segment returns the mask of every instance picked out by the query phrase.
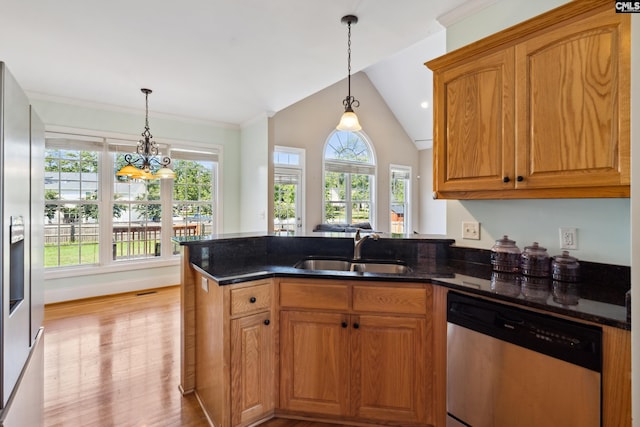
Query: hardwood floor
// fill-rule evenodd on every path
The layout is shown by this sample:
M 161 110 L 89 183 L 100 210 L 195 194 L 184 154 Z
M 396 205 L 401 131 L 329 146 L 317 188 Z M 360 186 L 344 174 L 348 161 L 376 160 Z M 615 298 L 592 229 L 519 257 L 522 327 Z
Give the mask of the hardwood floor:
M 45 426 L 208 426 L 207 422 L 193 395 L 183 397 L 178 389 L 180 368 L 179 341 L 180 332 L 179 311 L 179 287 L 157 289 L 153 293 L 129 294 L 48 305 L 45 309 L 45 378 L 44 382 L 45 404 Z
M 128 426 L 196 427 L 209 425 L 193 394 L 182 397 L 178 389 L 180 368 L 179 339 L 180 317 L 179 286 L 148 291 L 47 305 L 45 309 L 45 356 L 44 383 L 45 405 L 44 411 L 45 427 Z M 259 427 L 347 427 L 340 425 L 296 420 L 274 419 L 263 423 Z

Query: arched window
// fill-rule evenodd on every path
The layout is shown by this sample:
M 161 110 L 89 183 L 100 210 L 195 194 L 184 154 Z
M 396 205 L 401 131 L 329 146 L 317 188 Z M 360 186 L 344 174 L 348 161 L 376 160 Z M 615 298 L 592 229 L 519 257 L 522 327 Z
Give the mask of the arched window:
M 327 140 L 324 151 L 324 207 L 323 222 L 328 223 L 340 223 L 353 224 L 368 222 L 374 227 L 375 215 L 374 203 L 376 167 L 374 153 L 371 145 L 362 132 L 334 131 Z

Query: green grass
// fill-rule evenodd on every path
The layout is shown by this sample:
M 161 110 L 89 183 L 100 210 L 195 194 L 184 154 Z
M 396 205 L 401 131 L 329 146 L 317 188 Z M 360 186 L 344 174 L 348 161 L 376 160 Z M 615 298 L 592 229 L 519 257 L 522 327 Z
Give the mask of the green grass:
M 78 265 L 97 264 L 99 261 L 99 248 L 97 242 L 86 242 L 82 244 L 70 244 L 60 245 L 58 254 L 58 246 L 54 245 L 45 245 L 44 250 L 44 263 L 45 267 L 71 266 Z M 127 242 L 116 242 L 116 253 L 118 257 L 122 256 L 127 257 Z M 130 249 L 133 256 L 144 254 L 144 247 L 132 241 Z M 154 254 L 155 245 L 155 241 L 147 241 L 147 254 Z

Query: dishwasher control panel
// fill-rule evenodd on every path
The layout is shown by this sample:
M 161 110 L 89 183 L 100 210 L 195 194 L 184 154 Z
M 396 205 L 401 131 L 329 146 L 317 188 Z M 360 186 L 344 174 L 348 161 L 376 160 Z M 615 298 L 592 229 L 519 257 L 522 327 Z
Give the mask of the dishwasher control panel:
M 599 372 L 602 368 L 602 329 L 596 326 L 588 325 L 543 314 L 451 291 L 448 295 L 447 312 L 447 321 L 516 345 L 520 346 Z

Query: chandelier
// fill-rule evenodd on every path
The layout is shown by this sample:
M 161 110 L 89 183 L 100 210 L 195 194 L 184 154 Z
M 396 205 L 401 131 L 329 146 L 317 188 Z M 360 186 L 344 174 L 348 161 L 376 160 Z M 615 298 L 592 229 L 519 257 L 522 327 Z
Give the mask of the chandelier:
M 351 25 L 358 23 L 358 18 L 353 15 L 347 15 L 341 18 L 341 23 L 348 25 L 348 95 L 343 101 L 343 103 L 345 110 L 336 129 L 343 131 L 358 131 L 362 129 L 357 116 L 353 111 L 353 107 L 359 107 L 360 102 L 351 96 L 350 90 L 351 62 Z
M 118 176 L 126 176 L 133 179 L 155 179 L 159 178 L 166 179 L 171 179 L 175 178 L 175 173 L 168 167 L 172 160 L 167 156 L 158 158 L 159 151 L 157 143 L 152 140 L 152 136 L 149 129 L 148 112 L 148 95 L 153 91 L 142 87 L 141 91 L 145 94 L 146 107 L 144 132 L 140 135 L 144 138 L 139 141 L 136 148 L 136 153 L 130 153 L 125 155 L 124 160 L 128 163 L 115 174 Z M 157 171 L 153 172 L 157 167 Z

